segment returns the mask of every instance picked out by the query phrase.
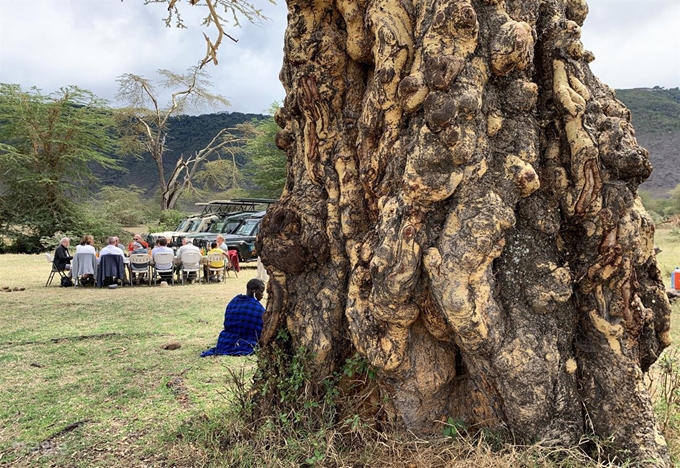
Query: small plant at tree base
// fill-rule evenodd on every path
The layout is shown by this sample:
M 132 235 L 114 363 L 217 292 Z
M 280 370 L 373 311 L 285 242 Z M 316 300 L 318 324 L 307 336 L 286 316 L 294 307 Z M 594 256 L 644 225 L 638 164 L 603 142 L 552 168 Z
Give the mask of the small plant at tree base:
M 466 429 L 466 423 L 461 419 L 449 417 L 442 432 L 444 437 L 449 437 L 453 439 L 457 439 L 460 435 L 465 433 Z
M 669 430 L 671 425 L 678 421 L 680 414 L 680 353 L 676 348 L 663 354 L 657 364 L 659 374 L 656 378 L 654 387 L 652 390 L 657 397 L 657 412 L 661 429 L 665 433 Z

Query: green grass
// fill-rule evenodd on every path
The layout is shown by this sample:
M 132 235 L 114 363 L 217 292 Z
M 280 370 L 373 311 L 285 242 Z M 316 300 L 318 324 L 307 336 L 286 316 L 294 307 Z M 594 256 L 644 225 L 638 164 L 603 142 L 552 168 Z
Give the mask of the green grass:
M 680 236 L 673 234 L 673 231 L 669 225 L 663 225 L 657 228 L 655 235 L 656 245 L 660 247 L 662 251 L 657 256 L 659 266 L 666 288 L 670 287 L 670 277 L 671 273 L 675 268 L 680 267 Z
M 186 420 L 211 411 L 229 399 L 226 383 L 226 367 L 254 369 L 254 358 L 199 358 L 200 351 L 214 345 L 222 324 L 224 307 L 230 298 L 245 291 L 245 283 L 257 274 L 254 267 L 245 267 L 237 279 L 232 277 L 223 284 L 108 289 L 43 287 L 48 270 L 44 256 L 4 255 L 0 257 L 0 286 L 25 287 L 25 291 L 0 293 L 0 404 L 0 463 L 11 463 L 17 466 L 129 466 L 162 456 L 164 434 L 174 432 Z M 178 341 L 182 346 L 175 350 L 164 350 L 163 345 Z M 120 462 L 121 450 L 133 457 L 125 463 Z M 75 424 L 75 428 L 55 437 L 61 430 Z
M 264 425 L 252 436 L 260 439 L 257 445 L 244 440 L 246 428 L 230 413 L 232 397 L 229 370 L 251 375 L 256 365 L 255 358 L 218 357 L 199 358 L 200 351 L 213 346 L 222 325 L 224 307 L 230 298 L 245 290 L 245 283 L 256 275 L 255 266 L 246 266 L 237 279 L 232 277 L 222 284 L 104 289 L 43 287 L 49 268 L 44 256 L 0 255 L 0 286 L 23 287 L 27 290 L 0 294 L 0 464 L 23 467 L 250 466 L 297 466 L 306 459 L 321 466 L 374 466 L 375 460 L 382 460 L 381 466 L 553 466 L 550 455 L 525 449 L 506 449 L 502 454 L 492 453 L 487 444 L 465 441 L 397 441 L 359 432 L 304 434 L 299 438 L 290 437 L 283 443 L 273 435 L 283 428 Z M 657 244 L 663 249 L 658 257 L 664 280 L 669 284 L 670 273 L 680 262 L 680 243 L 675 243 L 668 229 L 657 230 Z M 658 403 L 659 411 L 671 411 L 666 435 L 675 459 L 680 459 L 680 412 L 676 406 Z M 347 457 L 345 439 L 359 447 Z M 680 336 L 680 327 L 676 319 L 672 323 L 672 336 Z M 181 343 L 180 349 L 167 350 L 162 347 L 171 342 Z M 577 462 L 559 466 L 604 466 Z M 680 312 L 680 303 L 673 306 L 674 317 Z

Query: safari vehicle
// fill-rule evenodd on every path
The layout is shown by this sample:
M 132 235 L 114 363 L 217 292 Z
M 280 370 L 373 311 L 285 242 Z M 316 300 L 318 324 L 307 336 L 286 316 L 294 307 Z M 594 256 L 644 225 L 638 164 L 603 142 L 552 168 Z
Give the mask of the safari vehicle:
M 247 262 L 252 260 L 256 260 L 257 256 L 254 253 L 255 238 L 259 231 L 261 221 L 267 211 L 261 211 L 257 213 L 245 213 L 230 218 L 229 222 L 224 225 L 229 226 L 238 223 L 238 227 L 230 233 L 222 232 L 228 250 L 236 250 L 238 254 L 240 262 Z M 217 233 L 204 234 L 194 238 L 194 244 L 202 248 L 209 249 L 212 242 L 216 239 Z
M 232 234 L 227 234 L 223 235 L 226 244 L 229 250 L 237 250 L 240 262 L 244 262 L 253 261 L 257 259 L 255 252 L 255 241 L 256 237 L 259 232 L 261 223 L 266 211 L 262 211 L 244 220 L 238 229 Z
M 180 221 L 178 225 L 174 231 L 169 231 L 152 233 L 148 234 L 146 239 L 147 243 L 151 246 L 155 244 L 156 240 L 161 237 L 172 240 L 175 236 L 183 234 L 189 232 L 193 229 L 197 228 L 202 218 L 198 215 L 194 215 Z
M 162 236 L 167 238 L 171 246 L 181 245 L 182 238 L 188 236 L 196 237 L 196 236 L 211 230 L 213 225 L 223 219 L 232 215 L 243 213 L 253 213 L 265 208 L 275 201 L 270 199 L 262 199 L 241 198 L 232 200 L 215 200 L 207 202 L 199 202 L 194 205 L 202 208 L 201 213 L 182 220 L 174 231 L 152 233 L 147 236 L 147 243 L 154 244 L 157 238 Z
M 185 237 L 192 239 L 194 245 L 202 248 L 205 247 L 208 251 L 210 245 L 216 238 L 217 234 L 233 234 L 243 223 L 246 219 L 253 216 L 253 212 L 245 212 L 221 218 L 211 224 L 211 225 L 207 232 L 187 234 Z

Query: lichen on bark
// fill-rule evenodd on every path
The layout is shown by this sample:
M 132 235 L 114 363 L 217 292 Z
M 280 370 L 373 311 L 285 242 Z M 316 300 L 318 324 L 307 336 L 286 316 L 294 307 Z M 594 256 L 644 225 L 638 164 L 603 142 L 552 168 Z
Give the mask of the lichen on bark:
M 437 432 L 448 417 L 461 418 L 471 425 L 509 428 L 518 438 L 571 446 L 588 432 L 614 440 L 613 448 L 639 460 L 669 464 L 668 451 L 656 425 L 650 399 L 641 383 L 643 374 L 670 342 L 669 308 L 653 252 L 653 225 L 637 198 L 637 187 L 652 171 L 645 150 L 637 146 L 628 111 L 587 67 L 593 57 L 580 42 L 580 30 L 588 10 L 583 0 L 530 0 L 330 1 L 288 0 L 289 18 L 281 76 L 287 95 L 276 121 L 282 129 L 276 143 L 289 155 L 288 178 L 281 200 L 268 211 L 256 246 L 271 273 L 263 346 L 265 350 L 280 328 L 287 329 L 296 346 L 306 346 L 314 355 L 314 372 L 321 378 L 340 368 L 346 357 L 358 351 L 377 371 L 377 383 L 388 400 L 391 414 L 411 430 L 425 434 Z

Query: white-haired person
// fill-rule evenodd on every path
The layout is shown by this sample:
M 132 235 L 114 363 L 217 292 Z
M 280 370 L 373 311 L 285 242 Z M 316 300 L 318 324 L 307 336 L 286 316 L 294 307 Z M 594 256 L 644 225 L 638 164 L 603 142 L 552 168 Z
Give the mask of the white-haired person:
M 53 261 L 56 271 L 68 271 L 68 276 L 71 276 L 70 270 L 72 257 L 69 252 L 70 240 L 68 237 L 63 237 L 60 241 L 60 245 L 56 248 Z
M 197 246 L 193 245 L 193 239 L 184 237 L 182 239 L 182 244 L 177 250 L 175 256 L 174 262 L 175 272 L 180 280 L 181 279 L 179 275 L 182 269 L 182 254 L 185 252 L 193 251 L 198 253 L 200 256 L 200 250 Z M 195 273 L 189 273 L 187 279 L 187 280 L 192 281 L 194 280 Z M 200 264 L 193 264 L 191 265 L 186 265 L 185 268 L 197 268 Z

